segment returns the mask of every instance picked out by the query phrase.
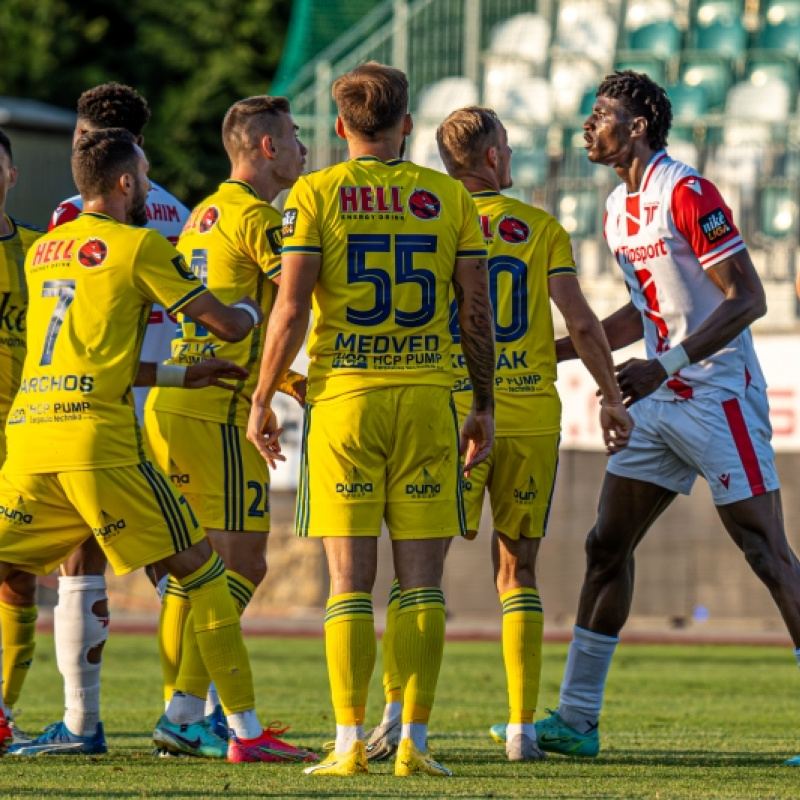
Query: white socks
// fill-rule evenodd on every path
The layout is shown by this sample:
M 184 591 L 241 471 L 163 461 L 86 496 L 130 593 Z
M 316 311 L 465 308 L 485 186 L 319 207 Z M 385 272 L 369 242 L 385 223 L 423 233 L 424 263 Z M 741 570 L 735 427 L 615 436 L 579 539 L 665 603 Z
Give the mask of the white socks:
M 534 723 L 508 723 L 506 731 L 506 742 L 508 743 L 512 742 L 515 736 L 524 735 L 536 743 L 537 739 Z
M 583 734 L 589 733 L 597 727 L 602 706 L 605 684 L 615 649 L 619 639 L 594 632 L 575 626 L 572 641 L 569 648 L 565 672 L 561 687 L 559 704 L 557 712 L 566 724 Z
M 259 721 L 255 710 L 235 713 L 227 716 L 228 725 L 238 739 L 255 739 L 261 736 L 263 729 Z
M 401 739 L 410 738 L 417 750 L 423 753 L 427 753 L 427 724 L 415 723 L 403 723 L 402 728 Z
M 214 684 L 210 683 L 205 703 L 205 716 L 212 714 L 216 707 L 220 702 L 216 688 Z
M 205 699 L 181 692 L 174 692 L 171 700 L 165 712 L 168 720 L 172 723 L 177 725 L 192 724 L 202 721 L 204 717 Z
M 382 724 L 391 722 L 401 717 L 402 711 L 402 702 L 390 702 L 385 705 L 383 718 L 382 720 Z
M 336 724 L 336 740 L 334 748 L 336 753 L 340 754 L 344 754 L 348 753 L 356 741 L 363 741 L 364 737 L 363 725 L 353 726 L 342 725 Z
M 76 735 L 87 736 L 95 734 L 100 718 L 100 681 L 101 659 L 92 664 L 88 659 L 89 651 L 105 643 L 108 636 L 109 616 L 99 617 L 92 610 L 93 606 L 100 601 L 107 601 L 105 577 L 101 575 L 72 576 L 59 576 L 59 599 L 54 611 L 54 628 L 57 665 L 64 680 L 65 708 L 64 722 L 69 730 Z

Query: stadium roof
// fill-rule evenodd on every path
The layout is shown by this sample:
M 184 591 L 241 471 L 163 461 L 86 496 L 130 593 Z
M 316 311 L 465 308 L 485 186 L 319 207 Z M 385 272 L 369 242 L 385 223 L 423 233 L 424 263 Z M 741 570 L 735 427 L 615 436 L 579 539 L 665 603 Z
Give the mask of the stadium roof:
M 74 128 L 76 119 L 76 112 L 33 100 L 0 96 L 0 125 L 6 125 L 39 129 L 48 129 L 60 131 L 68 131 Z

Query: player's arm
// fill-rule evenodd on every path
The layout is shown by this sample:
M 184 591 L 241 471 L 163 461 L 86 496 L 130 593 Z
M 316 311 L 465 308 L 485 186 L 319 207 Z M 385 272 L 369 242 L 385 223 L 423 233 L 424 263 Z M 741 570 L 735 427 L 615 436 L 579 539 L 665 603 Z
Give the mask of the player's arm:
M 633 422 L 623 405 L 622 395 L 615 376 L 611 352 L 603 327 L 585 299 L 576 276 L 566 274 L 551 276 L 548 281 L 549 295 L 565 319 L 572 347 L 597 383 L 602 396 L 600 421 L 605 444 L 609 455 L 626 447 L 633 429 Z
M 628 346 L 643 338 L 644 333 L 641 313 L 635 307 L 631 301 L 620 309 L 600 322 L 611 351 L 617 350 Z M 580 358 L 571 337 L 567 336 L 556 340 L 556 354 L 558 362 Z
M 472 410 L 464 422 L 461 433 L 461 451 L 464 456 L 464 472 L 468 475 L 470 470 L 489 455 L 494 439 L 494 399 L 495 353 L 493 312 L 490 298 L 487 263 L 486 258 L 461 258 L 456 261 L 453 279 L 454 291 L 457 303 L 462 349 L 473 391 Z
M 209 358 L 188 366 L 165 365 L 154 362 L 141 362 L 133 385 L 139 387 L 151 387 L 160 385 L 179 386 L 186 388 L 196 389 L 213 386 L 234 391 L 237 387 L 235 381 L 245 380 L 249 376 L 249 371 L 233 362 L 217 358 Z M 228 383 L 229 379 L 235 383 Z
M 305 406 L 305 399 L 307 387 L 307 377 L 289 368 L 278 386 L 278 391 L 291 397 L 298 402 L 301 406 Z M 281 282 L 281 277 L 279 272 L 269 279 L 279 287 Z
M 263 314 L 258 304 L 248 296 L 230 305 L 224 305 L 211 291 L 206 291 L 190 301 L 179 310 L 186 316 L 200 324 L 217 337 L 227 342 L 240 342 L 257 326 L 263 321 Z
M 246 437 L 254 444 L 273 469 L 277 460 L 285 460 L 280 453 L 280 444 L 278 438 L 281 432 L 271 406 L 272 399 L 303 343 L 307 331 L 313 291 L 321 268 L 321 255 L 297 253 L 285 255 L 283 259 L 281 285 L 269 321 L 257 386 L 253 394 L 251 411 Z

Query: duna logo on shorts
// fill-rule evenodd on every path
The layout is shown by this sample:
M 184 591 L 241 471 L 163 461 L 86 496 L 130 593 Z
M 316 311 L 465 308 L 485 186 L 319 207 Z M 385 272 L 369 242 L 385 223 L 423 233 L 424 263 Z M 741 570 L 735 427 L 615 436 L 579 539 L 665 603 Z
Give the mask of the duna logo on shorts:
M 21 525 L 27 525 L 31 524 L 33 520 L 33 516 L 27 512 L 23 498 L 19 495 L 15 508 L 0 505 L 0 514 L 8 521 L 14 524 Z
M 336 483 L 336 493 L 350 499 L 362 498 L 368 494 L 373 493 L 373 483 L 365 480 L 357 468 L 354 465 L 351 470 L 346 475 L 344 481 Z
M 514 496 L 515 502 L 523 504 L 531 504 L 536 498 L 538 494 L 538 490 L 533 476 L 529 476 L 520 487 L 514 489 Z
M 406 485 L 405 489 L 406 495 L 416 498 L 425 499 L 433 498 L 441 492 L 441 485 L 427 468 L 423 468 L 416 477 L 413 483 Z
M 124 519 L 117 519 L 101 510 L 101 525 L 97 527 L 93 527 L 92 531 L 95 536 L 107 542 L 111 539 L 116 537 L 120 532 L 126 528 L 126 523 Z

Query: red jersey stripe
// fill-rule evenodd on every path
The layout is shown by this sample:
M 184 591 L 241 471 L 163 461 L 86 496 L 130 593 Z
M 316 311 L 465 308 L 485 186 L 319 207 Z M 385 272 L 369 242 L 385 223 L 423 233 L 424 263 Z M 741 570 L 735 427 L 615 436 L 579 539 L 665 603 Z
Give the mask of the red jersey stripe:
M 739 400 L 734 398 L 723 402 L 722 405 L 749 484 L 754 496 L 766 493 L 766 489 L 758 460 L 741 408 Z

